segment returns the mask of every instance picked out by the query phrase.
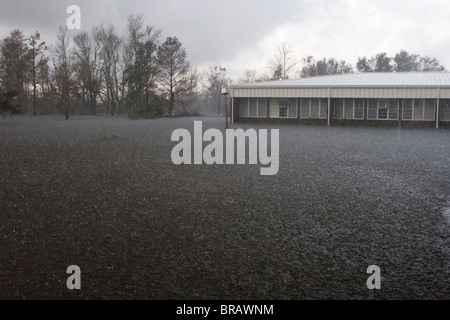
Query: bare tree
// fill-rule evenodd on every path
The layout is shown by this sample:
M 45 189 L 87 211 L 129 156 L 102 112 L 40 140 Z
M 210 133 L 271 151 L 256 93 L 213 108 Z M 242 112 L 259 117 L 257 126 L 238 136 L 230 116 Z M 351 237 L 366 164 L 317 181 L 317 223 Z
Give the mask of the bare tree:
M 33 97 L 32 101 L 33 105 L 33 116 L 38 114 L 36 101 L 37 93 L 37 84 L 38 86 L 37 74 L 39 70 L 46 67 L 49 60 L 49 58 L 44 55 L 45 51 L 47 47 L 44 42 L 40 42 L 40 35 L 37 31 L 27 39 L 29 44 L 29 49 L 28 53 L 30 58 L 31 66 L 31 78 L 33 89 Z
M 95 37 L 101 45 L 100 54 L 100 59 L 99 68 L 104 80 L 104 84 L 103 91 L 99 94 L 108 111 L 112 114 L 115 114 L 120 111 L 120 86 L 119 82 L 120 76 L 120 69 L 119 65 L 120 61 L 120 52 L 122 44 L 122 39 L 117 35 L 113 25 L 112 25 L 105 29 L 102 24 L 96 31 Z
M 100 43 L 97 38 L 97 30 L 94 28 L 91 35 L 84 31 L 78 34 L 74 37 L 75 49 L 75 61 L 77 76 L 78 87 L 81 91 L 83 100 L 84 102 L 87 94 L 89 105 L 89 112 L 91 115 L 95 115 L 97 111 L 97 101 L 102 83 L 102 74 L 99 67 L 100 53 Z
M 269 69 L 273 75 L 273 79 L 289 79 L 295 70 L 294 69 L 298 63 L 293 53 L 292 45 L 286 42 L 282 42 L 276 50 L 272 58 L 268 64 Z
M 40 108 L 39 112 L 42 112 L 42 108 L 44 105 L 47 109 L 50 101 L 52 97 L 52 89 L 50 77 L 50 69 L 48 61 L 46 62 L 48 63 L 43 63 L 37 71 L 36 78 L 37 78 L 36 82 L 40 89 L 41 97 L 43 101 Z M 51 60 L 48 57 L 47 60 Z
M 218 117 L 223 114 L 223 105 L 222 88 L 227 87 L 230 81 L 225 77 L 225 73 L 226 69 L 219 67 L 215 66 L 210 68 L 206 75 L 206 83 L 204 93 L 205 99 L 209 105 L 213 107 L 212 113 L 216 113 Z
M 176 37 L 168 37 L 164 43 L 158 48 L 158 65 L 160 70 L 159 83 L 161 86 L 163 95 L 165 95 L 168 102 L 168 113 L 171 117 L 177 104 L 183 103 L 183 98 L 189 89 L 189 74 L 190 66 L 188 61 L 186 52 L 182 45 Z
M 251 83 L 264 81 L 268 81 L 269 79 L 269 77 L 265 74 L 260 75 L 255 69 L 244 70 L 243 77 L 238 81 L 241 83 Z
M 61 26 L 58 31 L 57 38 L 53 53 L 53 64 L 52 87 L 54 92 L 57 96 L 62 104 L 65 115 L 67 121 L 71 110 L 70 105 L 70 101 L 73 93 L 74 85 L 74 54 L 72 49 L 70 46 L 70 39 L 68 35 L 68 28 Z
M 245 70 L 243 75 L 243 79 L 240 81 L 243 83 L 253 83 L 257 81 L 257 71 L 254 69 L 250 70 Z
M 154 102 L 156 98 L 156 82 L 159 71 L 159 67 L 157 63 L 157 50 L 161 31 L 149 26 L 144 26 L 144 19 L 143 15 L 132 15 L 128 17 L 127 30 L 127 37 L 126 44 L 124 48 L 124 57 L 122 61 L 124 64 L 124 74 L 123 78 L 124 84 L 123 88 L 127 90 L 126 95 L 127 100 L 132 106 L 132 113 L 134 117 L 138 114 L 148 117 L 153 115 L 154 111 Z

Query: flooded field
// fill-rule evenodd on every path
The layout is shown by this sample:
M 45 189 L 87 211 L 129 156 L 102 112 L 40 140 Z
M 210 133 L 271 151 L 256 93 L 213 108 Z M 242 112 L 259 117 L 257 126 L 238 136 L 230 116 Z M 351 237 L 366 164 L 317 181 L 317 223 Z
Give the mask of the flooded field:
M 126 117 L 74 117 L 67 121 L 61 116 L 21 116 L 0 121 L 0 299 L 368 299 L 450 299 L 450 130 L 324 127 L 281 125 L 232 125 L 231 128 L 280 129 L 280 167 L 276 176 L 260 176 L 260 165 L 173 165 L 170 152 L 177 143 L 171 141 L 171 133 L 178 128 L 193 130 L 195 120 L 203 120 L 203 129 L 214 128 L 224 130 L 223 118 L 130 120 Z M 72 264 L 81 268 L 81 290 L 68 290 L 66 269 Z M 366 271 L 372 264 L 381 268 L 381 290 L 368 290 L 366 283 L 369 275 Z

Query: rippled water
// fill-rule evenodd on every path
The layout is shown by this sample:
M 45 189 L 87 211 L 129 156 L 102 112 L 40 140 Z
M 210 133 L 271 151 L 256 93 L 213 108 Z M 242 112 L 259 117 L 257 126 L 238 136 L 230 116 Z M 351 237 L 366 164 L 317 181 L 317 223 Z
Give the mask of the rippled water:
M 446 218 L 448 223 L 450 224 L 450 208 L 444 208 L 443 210 L 443 214 L 445 218 Z
M 193 119 L 129 120 L 125 117 L 74 117 L 68 122 L 57 116 L 21 117 L 0 121 L 0 186 L 0 231 L 2 243 L 0 258 L 0 299 L 42 299 L 65 298 L 102 299 L 449 299 L 450 231 L 450 132 L 443 130 L 388 129 L 259 125 L 235 125 L 231 128 L 280 129 L 280 170 L 276 176 L 259 176 L 259 165 L 205 165 L 175 166 L 169 157 L 175 143 L 170 141 L 171 133 L 178 128 L 193 130 Z M 82 272 L 82 291 L 70 291 L 65 287 L 67 266 L 77 264 Z M 377 264 L 381 270 L 381 290 L 367 290 L 367 268 Z M 204 128 L 224 128 L 222 119 L 202 118 Z M 116 139 L 102 140 L 101 118 L 107 134 Z

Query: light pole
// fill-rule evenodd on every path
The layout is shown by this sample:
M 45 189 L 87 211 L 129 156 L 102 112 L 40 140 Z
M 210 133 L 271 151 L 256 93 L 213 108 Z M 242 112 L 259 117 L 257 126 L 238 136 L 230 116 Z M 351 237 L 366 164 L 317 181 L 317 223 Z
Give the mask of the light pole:
M 226 125 L 226 129 L 228 129 L 228 113 L 227 98 L 230 93 L 229 89 L 227 88 L 223 88 L 222 91 L 222 95 L 224 95 L 224 99 L 225 103 L 224 102 L 225 108 L 225 113 Z
M 225 106 L 225 113 L 226 125 L 226 129 L 228 129 L 228 110 L 227 101 L 227 97 L 230 93 L 229 89 L 225 87 L 223 88 L 222 89 L 222 95 L 224 96 Z M 227 68 L 219 67 L 215 67 L 216 70 L 218 68 L 221 74 L 225 75 L 226 69 Z M 225 86 L 226 84 L 226 82 L 224 78 L 222 78 L 222 82 Z

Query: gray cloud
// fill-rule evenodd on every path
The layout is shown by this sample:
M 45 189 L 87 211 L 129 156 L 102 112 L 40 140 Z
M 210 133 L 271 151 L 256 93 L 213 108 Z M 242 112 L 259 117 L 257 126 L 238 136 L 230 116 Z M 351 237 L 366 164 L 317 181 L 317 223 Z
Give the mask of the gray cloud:
M 401 48 L 415 53 L 434 55 L 450 69 L 448 37 L 450 4 L 447 0 L 430 0 L 426 2 L 417 0 L 403 1 L 379 0 L 354 1 L 336 0 L 123 0 L 0 0 L 0 38 L 6 37 L 12 29 L 19 28 L 27 34 L 39 30 L 46 43 L 54 43 L 58 26 L 65 24 L 69 15 L 65 11 L 69 5 L 75 4 L 81 8 L 82 28 L 89 30 L 92 26 L 100 24 L 114 24 L 118 32 L 123 34 L 128 15 L 143 13 L 147 24 L 161 30 L 163 39 L 168 36 L 177 36 L 186 49 L 190 61 L 193 66 L 226 62 L 228 67 L 235 68 L 237 72 L 254 65 L 262 66 L 261 60 L 267 59 L 278 43 L 287 39 L 296 46 L 300 58 L 307 55 L 336 57 L 350 60 L 353 64 L 358 55 L 370 56 L 382 51 L 393 54 Z M 374 16 L 367 9 L 373 6 L 380 9 L 379 27 L 372 28 Z
M 177 36 L 185 46 L 193 64 L 230 57 L 235 52 L 241 48 L 254 44 L 278 25 L 292 19 L 300 19 L 302 15 L 302 1 L 279 0 L 275 1 L 253 0 L 229 0 L 225 1 L 211 0 L 155 0 L 151 1 L 139 0 L 92 1 L 56 0 L 36 1 L 16 0 L 2 0 L 0 19 L 3 30 L 18 28 L 22 30 L 38 30 L 43 34 L 54 35 L 59 25 L 64 25 L 67 19 L 66 8 L 73 3 L 81 7 L 82 19 L 82 27 L 88 29 L 100 23 L 115 25 L 118 31 L 122 32 L 128 15 L 143 13 L 147 24 L 154 26 L 162 31 L 163 36 Z M 2 38 L 7 35 L 1 34 Z
M 167 0 L 163 1 L 131 1 L 135 8 L 141 8 L 146 17 L 147 22 L 161 29 L 165 36 L 177 36 L 187 48 L 189 54 L 192 58 L 194 64 L 203 61 L 211 61 L 220 57 L 226 58 L 232 55 L 237 50 L 243 47 L 251 46 L 281 23 L 294 19 L 300 19 L 302 15 L 301 6 L 302 1 L 292 1 L 230 0 L 226 1 L 196 0 L 187 1 L 179 0 Z M 128 6 L 122 0 L 120 4 L 121 12 L 126 11 Z

